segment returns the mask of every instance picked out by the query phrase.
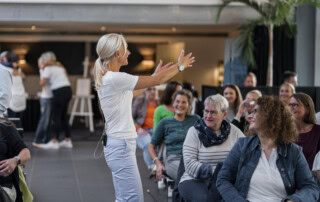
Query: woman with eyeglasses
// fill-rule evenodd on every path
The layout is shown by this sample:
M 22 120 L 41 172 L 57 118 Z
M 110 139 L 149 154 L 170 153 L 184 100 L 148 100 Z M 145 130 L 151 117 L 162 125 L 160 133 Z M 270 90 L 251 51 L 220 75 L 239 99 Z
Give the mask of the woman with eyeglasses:
M 218 190 L 222 196 L 224 201 L 249 202 L 275 202 L 284 201 L 288 202 L 299 201 L 303 201 L 314 202 L 318 200 L 319 194 L 319 190 L 313 179 L 310 169 L 300 147 L 294 143 L 298 136 L 293 117 L 287 105 L 276 97 L 268 96 L 264 96 L 259 98 L 253 112 L 249 115 L 252 119 L 249 128 L 248 136 L 239 140 L 232 149 L 225 161 L 218 175 L 217 186 Z
M 289 105 L 292 113 L 295 119 L 296 126 L 299 134 L 297 144 L 302 147 L 305 156 L 309 165 L 309 168 L 312 169 L 313 163 L 316 155 L 320 150 L 320 126 L 316 124 L 315 111 L 314 104 L 312 98 L 308 95 L 304 93 L 296 93 L 290 98 Z
M 185 168 L 185 171 L 180 180 L 179 185 L 179 192 L 184 199 L 188 201 L 192 201 L 196 202 L 201 201 L 205 202 L 208 201 L 215 201 L 216 198 L 213 194 L 209 187 L 213 185 L 215 188 L 215 182 L 210 182 L 217 165 L 219 162 L 223 162 L 236 142 L 237 142 L 239 138 L 244 136 L 240 129 L 224 119 L 227 117 L 228 101 L 222 95 L 219 94 L 207 97 L 204 103 L 204 112 L 203 119 L 198 120 L 193 127 L 188 130 L 187 136 L 183 145 L 183 156 Z

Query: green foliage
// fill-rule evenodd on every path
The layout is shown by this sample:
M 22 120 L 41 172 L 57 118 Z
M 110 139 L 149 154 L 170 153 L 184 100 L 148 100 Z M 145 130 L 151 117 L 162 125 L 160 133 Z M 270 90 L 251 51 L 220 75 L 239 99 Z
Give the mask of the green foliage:
M 247 25 L 242 25 L 240 28 L 241 31 L 239 39 L 239 47 L 241 50 L 241 56 L 247 60 L 248 64 L 253 67 L 255 66 L 254 51 L 253 32 L 255 27 L 262 24 L 268 27 L 269 25 L 276 26 L 281 26 L 283 25 L 287 27 L 287 34 L 291 37 L 295 36 L 296 31 L 296 27 L 294 23 L 294 16 L 295 8 L 299 5 L 306 4 L 313 5 L 320 8 L 320 3 L 316 0 L 270 0 L 260 3 L 254 0 L 222 0 L 222 5 L 219 7 L 216 19 L 218 22 L 223 9 L 231 3 L 242 3 L 252 8 L 258 12 L 260 16 L 258 20 L 253 20 L 249 21 Z

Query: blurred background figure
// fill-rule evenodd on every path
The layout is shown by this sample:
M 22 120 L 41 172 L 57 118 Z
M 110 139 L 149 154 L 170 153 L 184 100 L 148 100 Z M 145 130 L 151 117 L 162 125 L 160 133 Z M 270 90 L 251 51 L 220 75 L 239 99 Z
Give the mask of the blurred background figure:
M 292 84 L 288 83 L 284 83 L 280 86 L 279 93 L 279 99 L 287 104 L 289 104 L 290 99 L 291 97 L 295 92 L 295 88 Z
M 232 121 L 234 118 L 239 109 L 239 107 L 243 100 L 240 90 L 238 86 L 234 84 L 228 84 L 230 85 L 226 85 L 224 91 L 223 90 L 223 95 L 227 100 L 229 104 L 229 107 L 227 111 L 227 116 L 226 120 L 230 122 L 232 122 Z
M 152 160 L 148 152 L 148 147 L 151 140 L 151 137 L 153 133 L 153 128 L 154 112 L 158 105 L 158 100 L 156 100 L 156 93 L 157 91 L 155 87 L 149 87 L 144 93 L 144 94 L 134 99 L 132 108 L 132 112 L 133 118 L 136 128 L 138 137 L 137 138 L 137 146 L 141 149 L 143 150 L 143 154 L 144 160 L 149 170 L 155 169 L 155 165 Z
M 198 120 L 188 131 L 186 138 L 183 145 L 183 158 L 185 166 L 185 171 L 180 180 L 179 187 L 179 192 L 183 198 L 188 201 L 216 201 L 215 193 L 208 187 L 215 186 L 215 181 L 212 179 L 218 163 L 223 162 L 231 150 L 233 146 L 238 140 L 240 137 L 244 137 L 243 133 L 236 127 L 229 122 L 223 119 L 227 117 L 228 102 L 222 95 L 219 94 L 207 97 L 204 103 L 204 114 L 203 119 Z
M 244 81 L 244 87 L 256 87 L 257 84 L 257 80 L 256 76 L 253 72 L 249 72 L 246 76 L 245 80 Z
M 295 93 L 290 99 L 289 105 L 292 113 L 295 119 L 295 122 L 299 133 L 299 137 L 297 143 L 298 145 L 302 147 L 302 150 L 309 165 L 311 171 L 316 154 L 320 151 L 320 126 L 316 124 L 314 104 L 310 96 L 304 93 Z
M 149 146 L 149 152 L 151 157 L 156 165 L 156 178 L 161 181 L 163 172 L 164 172 L 176 181 L 176 178 L 179 165 L 182 154 L 182 147 L 189 128 L 193 126 L 196 121 L 200 119 L 197 115 L 188 115 L 188 111 L 191 106 L 192 95 L 190 91 L 184 90 L 180 90 L 175 93 L 173 97 L 173 107 L 175 110 L 174 117 L 162 119 L 153 134 L 151 142 Z M 157 145 L 159 148 L 163 144 L 166 146 L 163 152 L 164 158 L 164 162 L 159 161 L 161 156 L 157 156 L 156 149 Z
M 35 144 L 33 145 L 44 149 L 59 149 L 59 147 L 72 148 L 71 136 L 70 127 L 68 122 L 67 115 L 68 105 L 70 101 L 72 96 L 72 92 L 66 70 L 63 66 L 58 66 L 54 52 L 46 52 L 41 55 L 45 67 L 43 71 L 41 80 L 40 81 L 40 85 L 44 88 L 48 83 L 53 94 L 52 113 L 52 128 L 51 132 L 53 136 L 51 140 L 46 144 Z M 64 131 L 65 139 L 59 143 L 58 142 L 61 131 Z
M 23 80 L 26 77 L 18 66 L 18 60 L 19 60 L 18 56 L 14 53 L 10 51 L 6 51 L 1 54 L 1 58 L 2 58 L 1 64 L 7 68 L 10 72 L 12 76 L 13 85 L 12 88 L 12 97 L 10 103 L 10 105 L 8 111 L 8 117 L 13 118 L 19 118 L 20 120 L 19 124 L 23 123 L 22 122 L 23 116 L 23 112 L 26 108 L 26 101 L 27 95 L 24 87 Z
M 297 75 L 295 72 L 289 71 L 285 71 L 284 74 L 284 82 L 282 83 L 289 83 L 293 85 L 295 88 L 298 84 L 297 77 Z
M 50 88 L 50 84 L 48 81 L 42 88 L 41 94 L 40 97 L 40 109 L 41 115 L 37 127 L 34 140 L 34 143 L 39 144 L 43 143 L 47 143 L 51 140 L 50 129 L 51 118 L 52 118 L 51 114 L 52 110 L 53 96 L 52 92 Z M 45 64 L 44 60 L 41 56 L 38 60 L 38 63 L 40 75 L 40 80 L 42 79 L 45 66 Z
M 198 95 L 197 89 L 196 91 L 191 83 L 187 82 L 183 82 L 183 89 L 189 90 L 192 94 L 193 98 L 192 100 L 192 104 L 190 114 L 193 115 L 199 115 L 201 118 L 203 115 L 203 103 L 199 100 Z
M 319 126 L 320 124 L 320 112 L 317 112 L 316 115 L 316 122 Z
M 257 102 L 258 98 L 259 98 L 263 95 L 262 94 L 259 90 L 253 90 L 249 92 L 248 92 L 246 96 L 246 99 L 242 102 L 236 115 L 232 121 L 232 125 L 233 124 L 239 128 L 242 132 L 244 132 L 250 122 L 250 116 L 247 116 L 251 113 L 255 106 Z
M 180 82 L 174 81 L 169 81 L 171 82 L 167 83 L 166 87 L 161 97 L 160 102 L 161 105 L 156 108 L 154 115 L 153 130 L 155 131 L 158 124 L 162 119 L 172 117 L 174 116 L 174 108 L 172 105 L 172 98 L 173 94 L 177 91 L 182 90 L 182 85 Z

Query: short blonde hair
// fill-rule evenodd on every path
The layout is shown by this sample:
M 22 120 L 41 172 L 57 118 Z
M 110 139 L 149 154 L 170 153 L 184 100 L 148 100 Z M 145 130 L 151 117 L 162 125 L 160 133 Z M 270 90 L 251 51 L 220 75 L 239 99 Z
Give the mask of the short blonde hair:
M 97 89 L 99 89 L 102 85 L 102 78 L 106 71 L 105 66 L 109 64 L 116 51 L 120 50 L 121 46 L 123 46 L 125 51 L 124 54 L 126 54 L 127 48 L 127 43 L 123 35 L 112 33 L 111 34 L 107 34 L 101 37 L 98 42 L 97 44 L 96 51 L 98 56 L 99 56 L 95 63 L 94 69 L 95 87 Z

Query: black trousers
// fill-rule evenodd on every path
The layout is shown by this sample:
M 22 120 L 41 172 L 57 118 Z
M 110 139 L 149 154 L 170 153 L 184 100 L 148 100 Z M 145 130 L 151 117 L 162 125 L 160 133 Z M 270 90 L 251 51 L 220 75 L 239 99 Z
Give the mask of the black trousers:
M 72 91 L 70 86 L 66 86 L 66 87 L 59 88 L 52 91 L 53 92 L 52 121 L 52 133 L 58 140 L 61 133 L 59 132 L 64 131 L 66 139 L 71 137 L 70 128 L 68 121 L 67 113 L 68 109 L 68 105 L 72 97 Z

